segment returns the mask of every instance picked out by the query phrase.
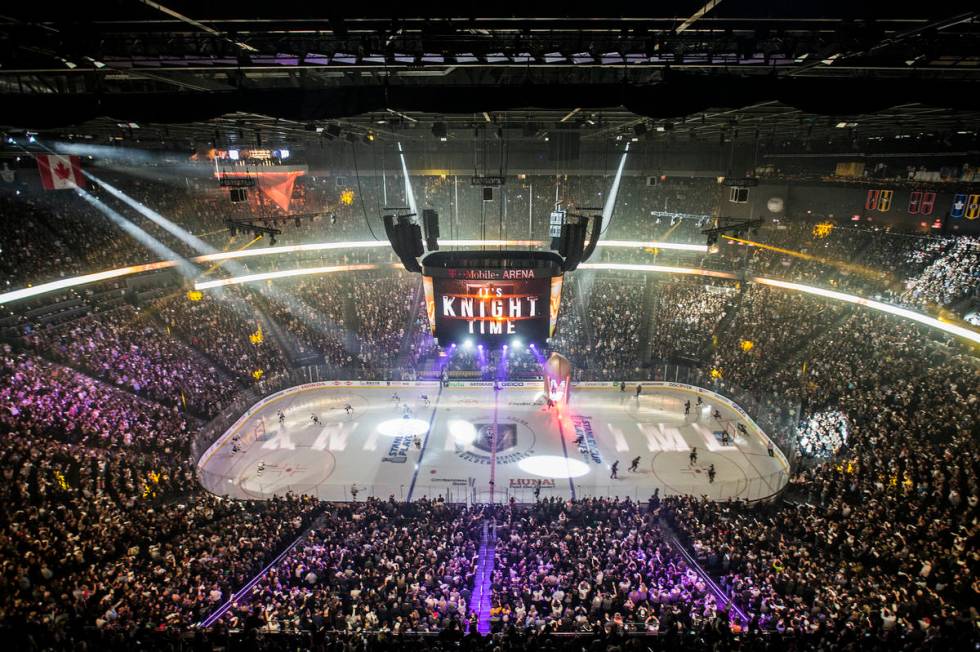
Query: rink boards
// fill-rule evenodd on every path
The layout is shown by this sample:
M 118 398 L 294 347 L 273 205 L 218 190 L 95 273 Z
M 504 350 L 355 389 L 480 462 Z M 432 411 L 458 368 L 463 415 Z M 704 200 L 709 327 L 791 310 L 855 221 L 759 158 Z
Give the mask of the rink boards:
M 542 497 L 621 496 L 645 501 L 652 493 L 703 495 L 715 500 L 734 498 L 757 500 L 777 493 L 788 480 L 788 464 L 778 449 L 769 450 L 769 439 L 738 405 L 712 391 L 678 383 L 644 382 L 641 396 L 635 398 L 635 381 L 622 393 L 617 383 L 579 383 L 574 386 L 569 407 L 561 414 L 544 406 L 542 382 L 504 382 L 496 392 L 491 382 L 452 382 L 446 387 L 434 382 L 327 381 L 296 386 L 264 398 L 240 417 L 201 457 L 197 469 L 202 484 L 215 494 L 244 499 L 265 499 L 291 491 L 334 501 L 362 500 L 369 495 L 402 501 L 441 495 L 452 502 L 533 501 L 536 488 Z M 611 466 L 618 460 L 618 478 L 611 478 Z M 714 482 L 709 481 L 709 465 L 715 466 Z M 631 462 L 639 456 L 638 468 L 630 472 Z

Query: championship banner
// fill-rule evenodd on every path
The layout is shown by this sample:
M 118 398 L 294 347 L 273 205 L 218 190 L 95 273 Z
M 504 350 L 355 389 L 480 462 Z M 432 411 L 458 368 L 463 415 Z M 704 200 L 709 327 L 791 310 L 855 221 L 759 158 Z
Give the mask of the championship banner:
M 879 196 L 881 191 L 874 189 L 870 189 L 867 193 L 865 209 L 868 210 L 876 210 L 878 206 Z
M 919 206 L 919 214 L 926 216 L 931 215 L 934 209 L 936 194 L 935 192 L 923 192 Z
M 974 220 L 980 217 L 980 194 L 970 194 L 968 198 L 966 205 L 964 216 L 969 220 Z
M 878 200 L 877 210 L 880 212 L 889 212 L 894 192 L 891 190 L 881 190 Z
M 963 193 L 959 193 L 954 195 L 949 217 L 958 219 L 963 217 L 965 212 L 967 195 Z
M 922 193 L 919 191 L 914 191 L 910 193 L 908 207 L 908 213 L 914 215 L 919 214 L 920 208 L 921 197 Z

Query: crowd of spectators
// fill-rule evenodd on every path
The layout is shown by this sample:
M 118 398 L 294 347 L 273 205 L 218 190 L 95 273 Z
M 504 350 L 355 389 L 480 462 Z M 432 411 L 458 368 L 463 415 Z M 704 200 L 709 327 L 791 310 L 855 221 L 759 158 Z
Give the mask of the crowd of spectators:
M 316 500 L 289 496 L 270 501 L 242 502 L 223 500 L 203 491 L 185 459 L 190 425 L 173 411 L 30 355 L 4 352 L 0 374 L 0 458 L 5 481 L 0 493 L 1 612 L 4 626 L 36 626 L 67 632 L 90 628 L 128 630 L 132 627 L 184 631 L 217 606 L 304 528 L 322 508 Z
M 929 441 L 909 441 L 903 433 L 895 437 L 884 424 L 865 433 L 849 448 L 847 457 L 807 471 L 797 482 L 811 502 L 771 507 L 752 507 L 739 504 L 713 503 L 693 497 L 668 497 L 664 515 L 681 532 L 698 558 L 760 629 L 838 642 L 866 637 L 900 648 L 921 648 L 942 639 L 965 643 L 976 636 L 977 520 L 977 448 L 969 431 L 938 447 Z
M 700 628 L 702 624 L 719 618 L 727 622 L 728 615 L 704 582 L 676 550 L 672 549 L 652 522 L 646 505 L 616 498 L 594 498 L 571 503 L 549 498 L 530 507 L 510 506 L 496 515 L 497 538 L 491 616 L 492 627 L 499 630 L 510 628 L 587 633 L 595 628 L 612 632 L 637 631 L 651 634 Z
M 908 253 L 907 257 L 921 265 L 921 261 L 932 260 L 919 273 L 912 275 L 905 280 L 905 289 L 900 296 L 900 300 L 904 303 L 918 307 L 945 306 L 950 305 L 972 293 L 976 293 L 980 283 L 980 238 L 961 237 L 956 239 L 931 240 L 923 247 Z
M 722 246 L 720 253 L 701 257 L 699 265 L 740 269 L 746 263 L 751 271 L 883 296 L 917 307 L 947 306 L 977 291 L 979 246 L 977 238 L 913 235 L 831 221 L 831 232 L 814 233 L 815 219 L 774 219 L 750 238 L 800 255 L 753 247 L 746 258 L 743 246 Z M 294 186 L 292 207 L 288 213 L 255 191 L 248 202 L 231 204 L 224 192 L 188 170 L 186 178 L 148 168 L 139 176 L 100 170 L 94 174 L 216 247 L 247 246 L 254 236 L 245 231 L 232 236 L 226 228 L 225 219 L 249 220 L 258 217 L 276 220 L 283 233 L 276 238 L 283 244 L 335 240 L 377 239 L 382 230 L 378 217 L 385 203 L 405 202 L 403 184 L 391 176 L 383 193 L 381 175 L 369 175 L 355 186 L 350 178 L 300 177 Z M 18 217 L 11 222 L 0 271 L 10 287 L 156 259 L 160 255 L 120 234 L 117 227 L 93 205 L 73 193 L 45 193 L 25 190 L 21 195 L 2 194 L 0 210 Z M 483 202 L 481 188 L 443 176 L 412 176 L 419 203 L 437 209 L 444 220 L 444 238 L 506 238 L 547 240 L 548 221 L 557 197 L 568 211 L 603 206 L 613 179 L 609 175 L 516 175 L 495 193 L 494 201 Z M 723 188 L 715 178 L 662 178 L 631 174 L 621 180 L 614 216 L 604 238 L 703 242 L 702 226 L 724 206 Z M 88 190 L 173 251 L 187 256 L 201 254 L 92 183 Z M 658 261 L 691 264 L 691 254 L 600 249 L 597 257 L 622 262 Z M 253 261 L 251 265 L 279 265 L 278 261 Z
M 579 286 L 587 298 L 586 318 L 588 322 L 588 341 L 583 352 L 583 358 L 589 366 L 592 376 L 601 379 L 616 379 L 638 371 L 642 358 L 640 347 L 643 330 L 649 327 L 649 322 L 644 319 L 645 285 L 640 278 L 596 277 L 583 280 Z
M 847 443 L 850 427 L 847 417 L 841 411 L 830 409 L 810 415 L 799 424 L 797 435 L 798 441 L 797 446 L 802 456 L 814 458 L 832 458 Z
M 197 422 L 180 414 L 176 407 L 168 407 L 139 398 L 70 369 L 28 354 L 13 354 L 5 344 L 5 351 L 0 361 L 0 405 L 4 406 L 0 417 L 11 427 L 18 425 L 38 434 L 47 434 L 72 443 L 98 447 L 126 448 L 134 446 L 171 454 L 181 451 L 185 439 Z
M 649 355 L 653 361 L 666 361 L 681 359 L 690 361 L 698 359 L 709 342 L 718 324 L 730 307 L 737 304 L 737 292 L 735 288 L 723 285 L 708 285 L 681 280 L 681 281 L 663 283 L 658 287 L 655 306 L 650 315 L 651 329 Z
M 356 332 L 360 341 L 360 356 L 368 366 L 380 369 L 390 366 L 399 354 L 405 335 L 405 328 L 410 320 L 415 321 L 412 309 L 416 307 L 420 294 L 420 282 L 417 276 L 407 273 L 399 273 L 394 276 L 388 275 L 377 277 L 360 277 L 352 279 L 354 308 L 356 312 Z
M 279 327 L 285 335 L 285 346 L 293 359 L 307 359 L 311 357 L 321 364 L 355 370 L 364 368 L 363 361 L 357 357 L 352 345 L 346 338 L 347 326 L 351 324 L 348 318 L 353 310 L 353 291 L 344 278 L 337 275 L 310 277 L 264 289 L 260 296 L 262 309 Z
M 181 336 L 192 346 L 205 354 L 240 379 L 254 378 L 253 373 L 260 370 L 263 375 L 277 375 L 286 371 L 288 365 L 274 338 L 269 334 L 262 331 L 262 322 L 258 315 L 252 294 L 248 292 L 237 293 L 229 289 L 218 295 L 203 292 L 198 301 L 191 301 L 183 292 L 172 295 L 157 302 L 154 307 L 161 319 L 170 331 Z
M 740 295 L 730 321 L 723 330 L 714 335 L 712 344 L 711 367 L 718 370 L 729 385 L 759 391 L 772 369 L 792 362 L 806 350 L 805 344 L 814 336 L 822 333 L 848 311 L 848 307 L 842 303 L 822 300 L 800 293 L 788 292 L 754 284 L 747 287 Z M 767 390 L 779 389 L 768 385 Z
M 344 631 L 388 631 L 394 634 L 439 632 L 452 622 L 463 623 L 467 620 L 483 514 L 481 509 L 463 507 L 425 498 L 407 505 L 370 498 L 366 501 L 328 508 L 307 535 L 226 614 L 225 625 L 238 629 L 248 620 L 267 632 L 314 631 L 320 629 Z
M 194 350 L 158 329 L 149 318 L 131 306 L 124 307 L 73 321 L 59 328 L 37 330 L 27 338 L 29 345 L 41 353 L 77 366 L 93 375 L 139 396 L 146 396 L 164 404 L 186 407 L 192 412 L 208 417 L 217 413 L 223 402 L 235 393 L 235 384 L 225 377 Z
M 83 632 L 185 632 L 223 603 L 311 525 L 312 529 L 222 618 L 217 627 L 282 634 L 334 630 L 357 634 L 380 631 L 388 636 L 463 631 L 474 622 L 469 606 L 483 523 L 491 523 L 497 540 L 490 620 L 502 646 L 522 636 L 578 632 L 622 642 L 625 634 L 726 638 L 748 629 L 738 645 L 769 647 L 790 639 L 802 647 L 963 648 L 977 639 L 978 429 L 980 369 L 961 345 L 897 317 L 752 284 L 648 283 L 644 278 L 579 272 L 566 279 L 558 336 L 551 344 L 596 378 L 623 379 L 651 360 L 697 359 L 705 383 L 723 392 L 740 387 L 774 405 L 802 405 L 795 445 L 802 459 L 785 499 L 766 505 L 715 503 L 691 496 L 637 503 L 610 498 L 471 509 L 428 499 L 407 505 L 384 501 L 329 506 L 294 495 L 261 502 L 221 500 L 200 488 L 186 459 L 189 441 L 201 424 L 257 370 L 278 375 L 308 352 L 350 373 L 382 373 L 401 352 L 416 366 L 434 356 L 416 280 L 407 275 L 352 278 L 330 275 L 191 299 L 183 292 L 158 300 L 145 313 L 127 305 L 49 327 L 31 328 L 2 348 L 0 372 L 0 623 L 63 632 L 62 648 Z M 776 231 L 771 242 L 810 258 L 727 244 L 757 272 L 875 294 L 919 308 L 951 305 L 977 289 L 978 243 L 969 239 L 891 237 L 837 228 L 824 238 L 795 227 Z M 6 281 L 37 280 L 140 260 L 150 252 L 119 246 L 108 228 L 65 196 L 1 206 L 30 216 L 12 227 L 11 241 L 23 247 L 1 262 Z M 623 238 L 650 234 L 650 210 L 711 210 L 705 188 L 647 190 L 636 177 L 624 185 L 621 201 L 631 209 L 612 233 Z M 447 365 L 454 370 L 525 372 L 537 359 L 526 351 L 502 359 L 461 352 Z M 510 190 L 523 217 L 553 200 L 554 179 L 528 178 Z M 213 225 L 208 211 L 173 189 L 160 194 L 161 210 L 199 210 L 199 228 Z M 598 203 L 607 180 L 598 178 L 574 187 L 579 207 Z M 721 596 L 696 572 L 671 537 L 672 530 L 719 584 Z M 356 205 L 338 211 L 338 231 L 359 236 Z M 426 191 L 455 210 L 448 180 L 427 179 Z M 77 260 L 60 245 L 42 262 L 35 241 L 78 244 Z M 309 188 L 303 202 L 328 201 L 332 191 Z M 519 220 L 502 227 L 512 234 L 527 224 Z M 664 207 L 650 208 L 647 192 L 656 194 Z

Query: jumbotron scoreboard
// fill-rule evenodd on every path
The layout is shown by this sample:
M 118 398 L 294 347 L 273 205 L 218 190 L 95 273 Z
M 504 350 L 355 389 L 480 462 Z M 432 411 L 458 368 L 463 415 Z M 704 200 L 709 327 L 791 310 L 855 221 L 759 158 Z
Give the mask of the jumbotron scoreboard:
M 437 251 L 428 254 L 421 261 L 427 311 L 433 335 L 441 346 L 475 344 L 490 347 L 508 345 L 542 345 L 554 334 L 559 312 L 563 278 L 561 257 L 551 252 L 518 251 L 454 252 Z

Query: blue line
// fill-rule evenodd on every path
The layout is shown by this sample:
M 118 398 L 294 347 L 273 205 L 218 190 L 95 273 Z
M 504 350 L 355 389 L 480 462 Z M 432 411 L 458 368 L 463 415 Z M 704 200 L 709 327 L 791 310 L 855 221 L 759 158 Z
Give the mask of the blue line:
M 558 427 L 564 456 L 567 463 L 568 459 L 566 444 L 564 440 L 564 434 L 561 417 L 558 414 Z M 576 494 L 573 479 L 570 475 L 568 479 L 572 500 L 576 500 Z M 566 463 L 566 469 L 568 468 Z
M 422 467 L 422 463 L 428 442 L 432 434 L 432 428 L 437 411 L 442 391 L 444 386 L 440 381 L 437 395 L 429 421 L 428 430 L 425 437 L 416 468 L 413 474 L 406 502 L 411 502 L 418 474 Z

